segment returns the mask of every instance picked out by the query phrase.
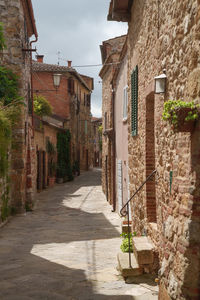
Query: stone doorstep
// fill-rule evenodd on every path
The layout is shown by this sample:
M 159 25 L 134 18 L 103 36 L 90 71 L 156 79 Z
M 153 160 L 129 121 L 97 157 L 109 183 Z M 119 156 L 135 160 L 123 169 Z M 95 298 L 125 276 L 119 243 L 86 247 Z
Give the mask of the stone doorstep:
M 137 262 L 134 254 L 132 252 L 131 255 L 131 264 L 132 268 L 129 267 L 129 253 L 118 253 L 117 257 L 118 261 L 118 268 L 121 273 L 123 277 L 138 276 L 142 274 L 143 274 L 143 268 L 140 267 Z
M 121 224 L 122 232 L 123 233 L 128 233 L 128 223 L 127 225 L 128 222 L 126 220 L 122 220 Z M 131 232 L 131 228 L 132 222 L 130 219 L 129 225 L 130 223 L 130 230 Z
M 138 263 L 140 266 L 143 265 L 153 264 L 154 257 L 153 252 L 154 247 L 151 241 L 146 237 L 133 237 L 133 250 Z

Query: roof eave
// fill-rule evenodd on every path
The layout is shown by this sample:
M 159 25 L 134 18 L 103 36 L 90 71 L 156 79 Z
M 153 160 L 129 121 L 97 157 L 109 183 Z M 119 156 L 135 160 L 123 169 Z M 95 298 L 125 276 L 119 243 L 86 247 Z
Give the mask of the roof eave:
M 124 1 L 125 0 L 111 0 L 109 8 L 109 10 L 107 18 L 108 21 L 128 22 L 131 20 L 131 7 L 133 3 L 133 0 L 127 0 L 126 4 Z M 123 7 L 122 5 L 123 2 Z

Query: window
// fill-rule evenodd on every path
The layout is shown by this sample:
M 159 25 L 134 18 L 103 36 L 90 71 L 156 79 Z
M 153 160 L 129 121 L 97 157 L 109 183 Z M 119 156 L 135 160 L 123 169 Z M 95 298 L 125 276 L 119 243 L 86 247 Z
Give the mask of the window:
M 127 119 L 127 114 L 128 100 L 128 86 L 126 86 L 125 88 L 124 86 L 123 101 L 123 121 L 126 121 Z
M 132 136 L 136 136 L 137 135 L 138 125 L 138 66 L 136 66 L 131 75 L 131 126 Z

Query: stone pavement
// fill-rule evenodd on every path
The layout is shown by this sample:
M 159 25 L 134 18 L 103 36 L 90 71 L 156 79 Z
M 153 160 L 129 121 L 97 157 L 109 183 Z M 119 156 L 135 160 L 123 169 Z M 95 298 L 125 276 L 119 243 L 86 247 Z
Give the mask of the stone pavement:
M 113 213 L 102 192 L 100 182 L 100 170 L 96 170 L 83 173 L 72 182 L 58 185 L 37 195 L 37 203 L 34 211 L 14 217 L 7 225 L 0 229 L 0 300 L 34 300 L 38 299 L 65 300 L 96 300 L 100 299 L 127 300 L 131 299 L 140 300 L 157 300 L 157 287 L 148 282 L 139 279 L 133 284 L 126 284 L 116 270 L 117 258 L 121 241 L 120 236 L 120 219 L 117 214 Z

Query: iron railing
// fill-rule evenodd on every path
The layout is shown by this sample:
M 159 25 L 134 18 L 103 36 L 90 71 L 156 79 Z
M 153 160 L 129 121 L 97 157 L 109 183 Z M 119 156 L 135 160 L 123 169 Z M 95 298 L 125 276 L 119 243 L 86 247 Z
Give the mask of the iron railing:
M 131 238 L 130 221 L 129 208 L 129 204 L 130 202 L 142 188 L 151 178 L 157 172 L 155 169 L 146 179 L 140 186 L 136 191 L 130 198 L 123 206 L 120 211 L 120 215 L 123 217 L 127 216 L 128 226 L 128 234 L 129 256 L 129 267 L 132 268 L 131 263 L 131 253 L 130 249 L 131 247 Z M 126 210 L 123 209 L 127 208 L 126 209 Z

